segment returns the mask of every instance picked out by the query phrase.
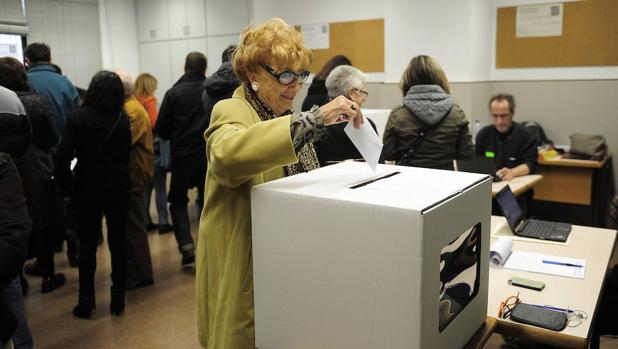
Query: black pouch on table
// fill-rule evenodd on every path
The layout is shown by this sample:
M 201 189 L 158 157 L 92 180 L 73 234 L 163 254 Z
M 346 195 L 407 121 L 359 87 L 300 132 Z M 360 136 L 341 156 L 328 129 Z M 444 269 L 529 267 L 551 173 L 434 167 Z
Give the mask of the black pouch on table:
M 562 331 L 566 326 L 568 322 L 567 314 L 564 312 L 554 310 L 542 307 L 524 303 L 518 303 L 510 314 L 510 319 L 513 321 L 536 326 L 556 331 Z

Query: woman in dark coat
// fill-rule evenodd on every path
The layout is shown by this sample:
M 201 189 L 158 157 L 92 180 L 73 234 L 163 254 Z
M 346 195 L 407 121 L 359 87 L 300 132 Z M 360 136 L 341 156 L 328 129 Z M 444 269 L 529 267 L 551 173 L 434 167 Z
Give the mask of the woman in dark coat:
M 472 157 L 473 149 L 467 119 L 463 111 L 454 101 L 450 94 L 448 79 L 439 65 L 432 57 L 421 55 L 413 58 L 403 74 L 400 86 L 403 94 L 403 103 L 392 110 L 387 121 L 383 138 L 384 145 L 381 156 L 382 160 L 388 162 L 394 162 L 400 165 L 451 170 L 453 169 L 453 160 L 467 160 Z
M 72 199 L 76 206 L 77 228 L 80 242 L 79 253 L 79 303 L 73 310 L 74 315 L 81 318 L 90 318 L 95 306 L 94 278 L 96 267 L 96 250 L 102 214 L 106 216 L 109 249 L 111 253 L 112 279 L 110 312 L 115 315 L 119 315 L 124 311 L 127 261 L 126 256 L 126 226 L 127 222 L 129 181 L 128 168 L 131 137 L 129 120 L 123 109 L 125 95 L 120 77 L 115 73 L 107 71 L 100 71 L 93 77 L 84 99 L 83 106 L 69 114 L 62 139 L 57 154 L 56 176 L 62 187 L 72 191 Z M 75 155 L 77 159 L 74 178 L 69 165 Z
M 53 178 L 54 167 L 53 163 L 52 152 L 59 141 L 60 137 L 46 102 L 29 89 L 25 68 L 19 61 L 11 57 L 2 57 L 0 61 L 0 85 L 15 92 L 24 106 L 30 127 L 29 145 L 23 155 L 16 160 L 19 169 L 24 183 L 24 193 L 27 199 L 29 213 L 33 223 L 32 231 L 28 246 L 28 258 L 38 257 L 38 262 L 34 265 L 36 270 L 33 274 L 43 276 L 41 288 L 41 293 L 49 293 L 65 283 L 65 276 L 61 273 L 55 273 L 54 258 L 54 248 L 64 238 L 64 226 L 61 219 L 61 209 L 55 182 Z

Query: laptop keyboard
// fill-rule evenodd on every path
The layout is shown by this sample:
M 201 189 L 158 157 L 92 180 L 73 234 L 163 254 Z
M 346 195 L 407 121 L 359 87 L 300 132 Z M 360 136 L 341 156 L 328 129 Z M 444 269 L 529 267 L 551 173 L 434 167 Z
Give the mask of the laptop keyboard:
M 529 219 L 526 221 L 518 234 L 522 236 L 533 238 L 556 241 L 562 242 L 566 241 L 571 230 L 571 224 L 563 223 L 530 219 Z
M 550 222 L 546 222 L 535 220 L 529 219 L 531 220 L 527 220 L 526 225 L 523 230 L 526 234 L 532 237 L 543 239 L 548 239 L 551 235 L 551 234 L 554 229 L 554 224 Z

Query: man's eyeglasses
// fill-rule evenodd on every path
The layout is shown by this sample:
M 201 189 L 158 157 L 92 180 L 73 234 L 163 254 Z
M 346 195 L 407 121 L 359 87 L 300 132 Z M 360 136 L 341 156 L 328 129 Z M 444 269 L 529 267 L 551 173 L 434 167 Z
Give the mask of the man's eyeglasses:
M 260 63 L 263 68 L 272 76 L 276 78 L 280 84 L 284 85 L 288 85 L 293 83 L 297 78 L 300 84 L 306 81 L 310 74 L 310 72 L 305 70 L 298 73 L 286 70 L 280 73 L 276 73 L 273 69 L 264 63 Z
M 368 92 L 357 88 L 354 88 L 355 91 L 359 92 L 364 95 L 365 98 L 367 98 L 369 94 Z
M 513 115 L 510 113 L 507 113 L 503 114 L 491 114 L 492 117 L 498 119 L 506 119 L 511 117 Z

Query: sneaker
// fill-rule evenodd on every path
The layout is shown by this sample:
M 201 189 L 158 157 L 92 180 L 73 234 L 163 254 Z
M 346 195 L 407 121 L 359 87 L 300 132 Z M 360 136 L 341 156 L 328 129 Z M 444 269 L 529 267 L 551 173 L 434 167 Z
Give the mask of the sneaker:
M 159 234 L 163 234 L 171 232 L 174 230 L 173 226 L 172 226 L 169 224 L 162 224 L 164 225 L 160 225 L 158 229 Z
M 34 263 L 27 264 L 24 268 L 25 273 L 29 275 L 36 276 L 43 276 L 43 274 L 39 263 L 37 262 L 32 262 Z
M 41 293 L 49 293 L 61 286 L 65 283 L 65 278 L 64 274 L 60 273 L 56 273 L 49 277 L 44 277 L 41 286 Z
M 146 224 L 146 230 L 150 232 L 151 231 L 157 229 L 157 225 L 151 222 Z
M 181 266 L 185 267 L 195 262 L 195 254 L 193 249 L 189 249 L 181 252 L 182 254 Z

